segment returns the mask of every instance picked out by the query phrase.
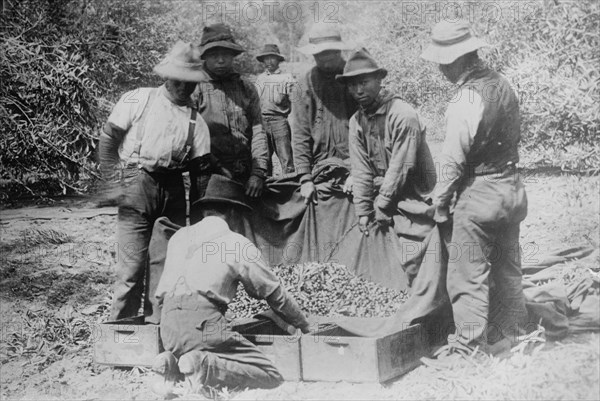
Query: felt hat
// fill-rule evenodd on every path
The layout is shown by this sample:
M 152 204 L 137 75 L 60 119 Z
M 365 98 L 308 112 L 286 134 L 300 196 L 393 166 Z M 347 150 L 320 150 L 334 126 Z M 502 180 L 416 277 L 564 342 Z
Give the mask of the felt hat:
M 461 56 L 474 51 L 482 47 L 489 46 L 486 42 L 473 36 L 472 32 L 468 23 L 463 21 L 458 21 L 452 22 L 444 20 L 436 24 L 432 29 L 430 45 L 421 53 L 421 58 L 441 64 L 450 64 Z
M 354 77 L 356 76 L 380 72 L 383 79 L 387 74 L 387 70 L 378 66 L 375 60 L 371 56 L 367 49 L 361 48 L 351 54 L 344 67 L 343 74 L 337 74 L 335 78 L 339 83 L 346 83 L 348 78 Z
M 324 23 L 320 24 L 316 24 L 312 26 L 308 34 L 308 44 L 297 49 L 304 54 L 312 55 L 320 53 L 327 50 L 349 50 L 353 48 L 352 44 L 342 41 L 340 31 L 333 24 L 329 23 L 327 24 Z
M 208 49 L 219 47 L 229 49 L 235 52 L 237 55 L 245 51 L 240 45 L 236 43 L 231 30 L 230 27 L 222 23 L 218 23 L 213 25 L 205 26 L 203 29 L 200 46 L 200 55 L 202 56 Z
M 153 71 L 164 78 L 190 82 L 194 82 L 201 81 L 205 75 L 202 68 L 202 61 L 200 58 L 200 51 L 198 47 L 182 41 L 178 41 L 161 62 L 153 68 Z
M 263 61 L 262 59 L 267 56 L 274 56 L 278 57 L 280 61 L 284 61 L 285 57 L 281 55 L 279 48 L 276 44 L 265 44 L 264 48 L 260 54 L 256 56 L 256 59 L 261 62 Z
M 245 207 L 249 210 L 253 210 L 245 201 L 245 187 L 239 182 L 218 174 L 213 174 L 209 180 L 204 196 L 195 202 L 193 204 L 220 203 L 231 204 Z

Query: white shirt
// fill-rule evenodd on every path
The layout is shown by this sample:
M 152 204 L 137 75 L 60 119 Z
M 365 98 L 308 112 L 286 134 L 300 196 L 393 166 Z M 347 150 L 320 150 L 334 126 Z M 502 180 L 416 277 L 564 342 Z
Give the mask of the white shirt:
M 107 121 L 124 130 L 126 134 L 119 148 L 119 157 L 124 164 L 138 164 L 138 160 L 142 166 L 152 168 L 156 167 L 175 168 L 179 167 L 173 159 L 173 154 L 183 150 L 187 141 L 191 114 L 191 108 L 187 106 L 179 106 L 170 101 L 166 96 L 166 89 L 163 85 L 156 89 L 156 95 L 146 115 L 145 122 L 140 121 L 143 112 L 148 102 L 150 92 L 155 88 L 141 88 L 125 93 L 114 107 Z M 188 160 L 210 153 L 210 136 L 208 128 L 200 113 L 197 113 L 193 142 Z M 142 138 L 139 159 L 135 151 L 138 138 L 138 132 L 140 128 L 144 130 Z

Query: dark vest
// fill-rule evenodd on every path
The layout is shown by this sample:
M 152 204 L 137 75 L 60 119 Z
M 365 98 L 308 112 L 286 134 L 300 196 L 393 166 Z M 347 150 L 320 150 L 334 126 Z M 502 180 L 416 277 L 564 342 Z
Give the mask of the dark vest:
M 470 74 L 461 87 L 472 89 L 482 97 L 484 109 L 481 121 L 466 160 L 469 176 L 491 174 L 501 171 L 508 165 L 514 165 L 519 161 L 518 150 L 518 144 L 520 140 L 520 119 L 518 99 L 506 78 L 496 72 L 489 69 L 480 69 Z

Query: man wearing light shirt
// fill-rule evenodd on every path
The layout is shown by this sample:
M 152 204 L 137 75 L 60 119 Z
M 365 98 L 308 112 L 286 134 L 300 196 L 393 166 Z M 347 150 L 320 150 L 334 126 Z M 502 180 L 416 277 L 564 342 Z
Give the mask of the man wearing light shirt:
M 420 57 L 440 64 L 440 70 L 447 79 L 458 86 L 458 92 L 446 113 L 446 134 L 441 157 L 442 169 L 438 184 L 434 190 L 435 220 L 442 225 L 448 220 L 450 203 L 455 193 L 457 197 L 453 218 L 452 241 L 459 249 L 459 254 L 448 261 L 447 289 L 452 305 L 457 332 L 449 338 L 449 344 L 437 353 L 438 361 L 453 363 L 461 359 L 461 354 L 470 353 L 476 347 L 491 354 L 508 349 L 512 343 L 517 342 L 528 319 L 521 282 L 522 276 L 519 249 L 519 225 L 527 213 L 527 197 L 516 168 L 520 135 L 520 123 L 518 99 L 506 78 L 484 66 L 477 55 L 477 49 L 486 45 L 482 40 L 473 37 L 468 23 L 442 21 L 432 29 L 432 42 Z
M 269 163 L 274 150 L 280 162 L 282 174 L 290 174 L 294 172 L 294 166 L 292 154 L 290 126 L 287 119 L 291 109 L 291 103 L 290 98 L 297 83 L 289 73 L 283 73 L 278 66 L 285 59 L 280 53 L 278 46 L 274 44 L 266 44 L 262 52 L 255 58 L 265 65 L 265 71 L 257 77 L 255 84 L 260 97 L 263 124 L 269 140 Z
M 156 73 L 167 79 L 166 83 L 158 88 L 141 88 L 125 93 L 113 109 L 100 137 L 100 164 L 104 178 L 118 188 L 118 205 L 117 238 L 119 246 L 117 268 L 117 278 L 111 312 L 111 320 L 136 316 L 140 307 L 142 292 L 145 293 L 144 313 L 150 321 L 158 322 L 159 310 L 152 303 L 152 295 L 162 272 L 147 269 L 148 249 L 154 221 L 164 215 L 176 224 L 185 225 L 186 217 L 186 202 L 182 171 L 187 170 L 199 176 L 210 176 L 212 167 L 216 162 L 210 155 L 210 139 L 207 125 L 199 114 L 192 106 L 190 96 L 195 87 L 195 82 L 204 76 L 198 49 L 188 43 L 178 42 L 161 63 L 153 69 Z

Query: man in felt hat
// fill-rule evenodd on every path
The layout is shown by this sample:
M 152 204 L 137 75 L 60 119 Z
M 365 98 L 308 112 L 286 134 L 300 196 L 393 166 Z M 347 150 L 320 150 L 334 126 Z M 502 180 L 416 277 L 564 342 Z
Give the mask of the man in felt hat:
M 357 109 L 357 105 L 345 86 L 335 80 L 335 76 L 342 73 L 345 65 L 341 52 L 352 48 L 350 44 L 342 41 L 340 31 L 332 24 L 316 24 L 309 30 L 307 46 L 299 47 L 299 51 L 313 56 L 317 65 L 301 76 L 299 83 L 300 93 L 292 103 L 292 139 L 296 173 L 300 174 L 301 193 L 306 202 L 317 202 L 317 196 L 311 173 L 316 164 L 333 157 L 347 161 L 349 157 L 348 142 L 348 121 Z
M 458 92 L 446 113 L 446 133 L 441 158 L 444 174 L 434 190 L 435 219 L 440 225 L 449 219 L 449 205 L 455 192 L 457 197 L 453 215 L 452 242 L 460 247 L 459 256 L 450 259 L 448 265 L 447 288 L 450 297 L 457 330 L 455 335 L 449 337 L 449 344 L 438 352 L 438 361 L 460 361 L 460 353 L 470 353 L 475 347 L 493 353 L 507 349 L 521 335 L 528 318 L 522 286 L 522 276 L 519 249 L 519 225 L 527 213 L 527 198 L 517 170 L 520 123 L 518 99 L 506 78 L 483 65 L 476 51 L 487 43 L 473 36 L 468 23 L 442 21 L 433 27 L 431 43 L 420 57 L 439 64 L 439 69 L 448 80 L 458 86 Z
M 368 236 L 367 228 L 370 221 L 376 221 L 379 226 L 388 226 L 395 220 L 396 233 L 417 237 L 423 234 L 423 229 L 429 230 L 433 226 L 431 219 L 424 219 L 427 227 L 421 227 L 414 221 L 404 221 L 408 216 L 421 215 L 425 217 L 430 208 L 429 194 L 435 185 L 436 179 L 435 167 L 425 137 L 425 130 L 415 109 L 398 96 L 381 87 L 382 81 L 387 74 L 387 70 L 378 66 L 367 50 L 362 48 L 351 55 L 346 64 L 343 73 L 336 76 L 336 80 L 347 86 L 351 94 L 359 105 L 359 110 L 350 118 L 349 141 L 354 200 L 356 214 L 359 220 L 359 229 Z
M 183 225 L 186 219 L 186 202 L 182 174 L 182 170 L 188 170 L 198 176 L 209 176 L 216 164 L 210 153 L 210 139 L 207 125 L 193 107 L 190 97 L 198 80 L 204 76 L 198 49 L 190 44 L 179 41 L 174 46 L 161 63 L 154 67 L 154 72 L 167 79 L 163 85 L 157 88 L 139 88 L 124 94 L 114 107 L 100 137 L 99 156 L 103 177 L 119 186 L 118 201 L 117 239 L 119 245 L 116 282 L 111 314 L 113 320 L 137 315 L 146 281 L 144 312 L 146 316 L 156 313 L 151 306 L 151 295 L 158 281 L 157 275 L 146 271 L 148 247 L 154 222 L 159 216 L 166 216 L 174 222 Z
M 262 124 L 260 102 L 258 94 L 253 84 L 240 77 L 233 67 L 234 58 L 245 50 L 236 42 L 230 28 L 224 24 L 220 23 L 204 27 L 201 40 L 200 55 L 204 62 L 203 75 L 198 81 L 197 88 L 193 96 L 199 111 L 209 127 L 211 142 L 211 152 L 233 176 L 237 180 L 244 183 L 247 196 L 256 197 L 261 195 L 268 167 L 268 151 L 267 138 Z M 190 203 L 202 197 L 202 190 L 206 184 L 205 180 L 198 184 L 200 192 L 190 192 Z M 191 222 L 196 222 L 199 218 L 198 204 L 191 209 Z M 193 181 L 197 178 L 191 177 Z
M 280 53 L 278 45 L 273 44 L 265 44 L 263 51 L 255 58 L 265 65 L 265 71 L 257 77 L 255 84 L 260 97 L 263 125 L 266 131 L 269 142 L 269 163 L 274 150 L 280 162 L 282 174 L 290 174 L 294 172 L 294 167 L 291 144 L 291 132 L 287 118 L 291 110 L 290 94 L 298 86 L 291 74 L 282 72 L 279 68 L 279 64 L 286 59 Z
M 238 286 L 241 282 L 249 295 L 258 299 L 265 299 L 272 309 L 272 317 L 291 334 L 298 328 L 307 333 L 309 324 L 299 307 L 261 257 L 261 252 L 247 238 L 230 230 L 228 223 L 229 218 L 236 209 L 252 210 L 245 202 L 244 185 L 220 175 L 213 175 L 209 180 L 204 197 L 199 200 L 204 218 L 198 223 L 180 229 L 169 239 L 163 275 L 156 291 L 156 297 L 162 305 L 161 336 L 165 351 L 156 357 L 152 370 L 162 376 L 162 380 L 155 383 L 155 391 L 167 395 L 171 393 L 179 375 L 184 375 L 190 390 L 195 394 L 204 386 L 226 386 L 230 388 L 262 387 L 269 388 L 278 386 L 283 380 L 276 367 L 254 344 L 228 329 L 227 321 L 224 315 L 228 305 L 236 295 Z

